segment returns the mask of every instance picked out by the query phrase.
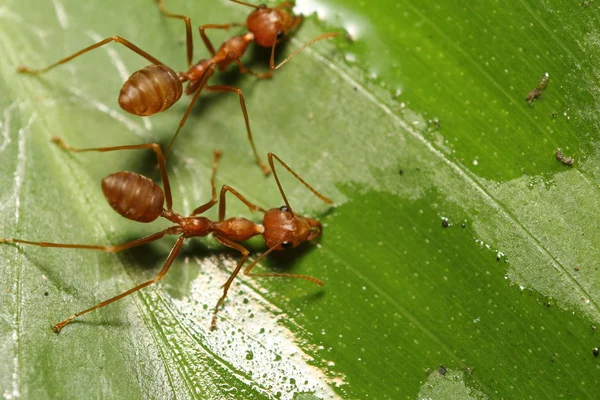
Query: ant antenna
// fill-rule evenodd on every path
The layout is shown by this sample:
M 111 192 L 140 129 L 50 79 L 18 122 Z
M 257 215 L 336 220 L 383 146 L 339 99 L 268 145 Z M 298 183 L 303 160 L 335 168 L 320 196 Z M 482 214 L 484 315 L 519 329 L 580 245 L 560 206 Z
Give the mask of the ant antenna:
M 271 70 L 276 70 L 285 64 L 291 59 L 298 53 L 310 45 L 322 39 L 331 38 L 339 36 L 339 34 L 335 32 L 328 33 L 322 34 L 305 43 L 288 56 L 282 61 L 279 64 L 275 65 L 275 48 L 277 44 L 277 41 L 274 41 L 271 50 L 270 62 L 270 66 Z
M 250 7 L 257 9 L 258 9 L 261 7 L 259 6 L 245 2 L 238 0 L 229 0 L 231 1 L 238 4 Z
M 285 204 L 289 210 L 293 213 L 293 211 L 286 197 L 277 175 L 276 171 L 274 166 L 273 159 L 274 158 L 297 179 L 306 187 L 316 196 L 320 199 L 326 203 L 331 204 L 333 203 L 333 201 L 321 194 L 313 188 L 297 174 L 284 162 L 276 155 L 272 153 L 268 153 L 269 164 L 272 170 L 277 184 Z
M 286 241 L 282 240 L 270 248 L 262 254 L 255 260 L 249 265 L 244 269 L 244 274 L 250 276 L 257 276 L 280 277 L 297 278 L 306 280 L 314 283 L 319 286 L 324 286 L 324 282 L 318 279 L 311 276 L 297 274 L 279 273 L 250 273 L 251 270 L 264 258 L 273 251 L 279 248 L 280 245 Z

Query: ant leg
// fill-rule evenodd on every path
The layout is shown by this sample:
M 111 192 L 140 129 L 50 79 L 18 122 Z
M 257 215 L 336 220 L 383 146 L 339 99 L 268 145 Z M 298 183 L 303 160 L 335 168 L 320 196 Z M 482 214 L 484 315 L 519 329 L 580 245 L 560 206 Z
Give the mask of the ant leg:
M 294 7 L 294 3 L 290 1 L 286 1 L 279 3 L 277 6 L 277 8 L 292 8 Z M 301 19 L 301 16 L 298 17 L 296 17 Z
M 275 178 L 277 184 L 283 199 L 286 205 L 290 211 L 292 210 L 286 197 L 277 175 L 274 165 L 273 159 L 275 159 L 297 179 L 314 194 L 320 199 L 326 203 L 331 204 L 334 202 L 332 200 L 324 196 L 313 188 L 276 155 L 272 153 L 268 153 L 268 159 Z
M 127 296 L 162 279 L 171 266 L 181 247 L 185 238 L 183 235 L 177 241 L 171 251 L 163 267 L 155 277 L 120 294 L 85 310 L 81 311 L 58 323 L 53 326 L 52 329 L 55 333 L 59 333 L 65 325 L 69 324 L 73 320 L 78 317 L 91 311 L 98 309 Z
M 264 174 L 267 175 L 271 172 L 269 168 L 264 164 L 257 152 L 255 145 L 253 141 L 252 133 L 250 128 L 249 119 L 242 90 L 239 88 L 231 86 L 207 86 L 206 89 L 213 92 L 223 92 L 236 93 L 239 97 L 240 104 L 244 118 L 246 126 L 248 138 L 249 142 L 250 140 L 251 147 L 257 162 L 261 168 Z
M 273 72 L 272 71 L 261 73 L 257 73 L 244 66 L 240 60 L 238 59 L 234 59 L 234 60 L 238 66 L 240 73 L 250 74 L 256 78 L 261 79 L 268 79 L 272 78 L 273 74 Z
M 184 21 L 186 29 L 186 35 L 187 57 L 187 61 L 188 69 L 191 67 L 193 59 L 193 42 L 191 26 L 191 21 L 190 17 L 177 14 L 173 14 L 167 11 L 164 6 L 164 0 L 157 0 L 157 4 L 161 13 L 165 16 L 171 18 L 180 19 Z
M 152 63 L 158 65 L 166 65 L 160 61 L 122 37 L 118 36 L 112 36 L 79 51 L 46 67 L 39 69 L 32 69 L 22 65 L 17 67 L 18 72 L 33 74 L 39 74 L 47 71 L 55 67 L 65 63 L 83 54 L 93 50 L 113 41 L 118 42 L 146 59 Z
M 155 241 L 163 237 L 168 234 L 177 234 L 181 233 L 176 226 L 164 230 L 139 239 L 135 240 L 119 245 L 100 246 L 94 245 L 70 244 L 43 242 L 37 242 L 11 238 L 4 239 L 0 238 L 0 243 L 11 243 L 32 245 L 42 247 L 61 248 L 80 249 L 95 250 L 115 253 Z
M 204 204 L 196 208 L 189 216 L 194 216 L 202 213 L 214 206 L 217 202 L 216 186 L 215 181 L 216 172 L 218 167 L 219 161 L 222 154 L 221 150 L 214 150 L 214 158 L 212 170 L 211 181 L 212 195 L 211 200 Z
M 225 246 L 241 252 L 242 256 L 236 267 L 229 277 L 225 284 L 223 286 L 223 293 L 216 305 L 214 309 L 213 314 L 211 325 L 211 329 L 214 330 L 216 329 L 216 322 L 217 314 L 219 307 L 224 301 L 227 295 L 228 290 L 233 280 L 237 276 L 248 256 L 249 252 L 246 248 L 241 245 L 226 238 L 215 235 L 214 234 L 214 238 L 220 243 Z
M 230 23 L 228 24 L 208 24 L 200 26 L 199 29 L 200 35 L 205 45 L 213 57 L 214 57 L 216 53 L 214 47 L 205 32 L 206 29 L 221 29 L 228 30 L 234 26 L 245 26 L 245 23 Z
M 104 152 L 127 150 L 135 150 L 152 148 L 156 155 L 163 183 L 166 200 L 167 210 L 172 211 L 172 198 L 170 186 L 166 170 L 165 158 L 159 144 L 153 143 L 144 144 L 106 147 L 90 148 L 74 148 L 68 145 L 59 137 L 55 137 L 51 140 L 65 150 L 73 152 L 87 152 L 91 151 Z
M 308 46 L 320 40 L 339 36 L 339 34 L 334 32 L 328 33 L 322 34 L 316 37 L 304 44 L 298 48 L 281 62 L 277 65 L 275 65 L 275 47 L 277 43 L 276 40 L 272 47 L 270 61 L 270 70 L 277 70 L 291 59 L 298 53 Z
M 179 125 L 175 133 L 168 146 L 165 155 L 167 157 L 181 129 L 184 125 L 192 109 L 204 87 L 205 87 L 208 80 L 213 74 L 218 65 L 215 63 L 211 63 L 207 68 L 207 69 L 195 90 L 195 93 L 184 115 L 180 121 Z
M 261 5 L 259 6 L 249 3 L 239 0 L 229 0 L 231 1 L 238 4 L 250 7 L 257 9 L 261 8 L 265 8 L 266 7 L 265 5 Z
M 278 277 L 295 278 L 307 280 L 316 284 L 319 286 L 323 286 L 325 284 L 320 280 L 310 276 L 297 274 L 279 273 L 249 273 L 257 264 L 261 260 L 275 249 L 279 248 L 283 241 L 278 243 L 274 246 L 270 248 L 266 251 L 247 267 L 246 267 L 244 271 L 244 275 L 258 277 Z
M 221 190 L 220 194 L 219 213 L 219 222 L 223 222 L 225 218 L 226 208 L 226 192 L 230 192 L 234 195 L 246 205 L 249 207 L 250 211 L 257 211 L 265 213 L 266 212 L 263 208 L 252 203 L 248 200 L 242 195 L 234 189 L 227 185 L 224 185 Z
M 242 257 L 226 282 L 223 286 L 223 294 L 215 307 L 211 324 L 211 329 L 216 329 L 216 320 L 219 307 L 224 301 L 227 295 L 228 290 L 235 277 L 238 275 L 241 268 L 249 255 L 249 251 L 243 246 L 228 239 L 214 235 L 216 240 L 223 245 L 239 251 L 242 253 Z M 258 262 L 275 249 L 280 246 L 279 242 L 276 246 L 272 247 L 265 252 L 253 262 L 244 270 L 244 274 L 248 276 L 257 276 L 282 277 L 304 279 L 312 282 L 323 287 L 324 283 L 316 278 L 304 275 L 279 273 L 250 274 L 250 272 Z

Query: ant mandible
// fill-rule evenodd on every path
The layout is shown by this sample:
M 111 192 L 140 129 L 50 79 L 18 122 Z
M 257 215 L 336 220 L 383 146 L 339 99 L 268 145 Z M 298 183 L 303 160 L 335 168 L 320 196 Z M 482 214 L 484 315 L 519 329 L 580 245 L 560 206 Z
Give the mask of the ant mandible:
M 260 158 L 254 144 L 244 97 L 241 89 L 233 86 L 215 85 L 206 85 L 215 70 L 225 71 L 232 63 L 236 63 L 241 73 L 246 73 L 258 78 L 270 78 L 273 71 L 278 69 L 302 50 L 316 41 L 337 36 L 337 33 L 327 33 L 319 35 L 301 46 L 276 66 L 274 60 L 275 47 L 288 33 L 299 25 L 303 17 L 292 13 L 293 2 L 285 1 L 272 8 L 262 4 L 258 6 L 238 0 L 229 0 L 238 4 L 254 8 L 244 23 L 212 24 L 199 26 L 200 35 L 212 58 L 203 59 L 192 66 L 193 52 L 193 45 L 191 21 L 189 17 L 168 12 L 164 6 L 164 0 L 156 0 L 161 13 L 167 17 L 184 20 L 186 30 L 187 62 L 188 70 L 179 73 L 127 40 L 119 36 L 112 36 L 81 50 L 46 67 L 39 69 L 33 69 L 23 66 L 18 66 L 18 71 L 31 74 L 40 74 L 113 41 L 121 44 L 148 60 L 151 64 L 133 73 L 121 88 L 118 100 L 122 109 L 132 114 L 140 116 L 148 116 L 167 110 L 181 98 L 183 91 L 183 83 L 188 82 L 185 94 L 194 95 L 166 151 L 168 153 L 189 115 L 202 90 L 234 93 L 238 95 L 246 127 L 248 139 L 257 162 L 266 176 L 271 172 Z M 240 60 L 251 42 L 256 42 L 259 46 L 271 48 L 270 65 L 271 72 L 256 73 L 244 66 Z M 247 26 L 248 33 L 232 37 L 224 42 L 216 52 L 205 32 L 206 29 L 229 29 L 235 26 Z
M 319 221 L 298 215 L 292 210 L 278 178 L 274 165 L 275 159 L 316 196 L 330 205 L 332 201 L 315 190 L 276 155 L 268 152 L 268 160 L 285 205 L 281 207 L 266 210 L 252 203 L 234 189 L 226 185 L 222 186 L 219 198 L 219 217 L 217 222 L 198 216 L 217 204 L 215 177 L 221 153 L 215 150 L 211 179 L 212 197 L 208 202 L 198 207 L 187 217 L 172 210 L 172 197 L 163 152 L 157 143 L 95 148 L 74 148 L 66 144 L 58 137 L 52 140 L 65 150 L 75 152 L 87 152 L 91 151 L 106 152 L 123 150 L 152 149 L 156 155 L 163 183 L 164 191 L 155 183 L 145 176 L 132 172 L 116 172 L 105 177 L 102 182 L 102 189 L 107 201 L 116 212 L 130 220 L 147 223 L 162 217 L 174 223 L 175 225 L 145 237 L 119 245 L 102 246 L 98 245 L 72 244 L 40 242 L 11 238 L 0 239 L 0 243 L 16 243 L 46 247 L 96 250 L 115 253 L 158 240 L 166 235 L 179 235 L 162 268 L 154 278 L 144 282 L 118 295 L 77 313 L 51 327 L 58 334 L 62 328 L 78 317 L 121 299 L 162 279 L 168 271 L 181 248 L 184 240 L 188 238 L 208 236 L 211 232 L 218 243 L 240 252 L 243 256 L 223 286 L 223 292 L 214 309 L 211 324 L 211 329 L 216 329 L 217 315 L 219 308 L 226 298 L 229 287 L 242 268 L 249 254 L 248 250 L 240 243 L 256 235 L 262 235 L 268 249 L 244 269 L 243 274 L 250 276 L 261 276 L 284 277 L 304 279 L 321 286 L 323 282 L 316 278 L 304 275 L 284 273 L 251 273 L 252 269 L 269 253 L 295 247 L 306 241 L 311 241 L 321 236 L 322 226 Z M 264 213 L 262 224 L 257 224 L 243 217 L 226 218 L 226 192 L 230 192 L 252 210 Z

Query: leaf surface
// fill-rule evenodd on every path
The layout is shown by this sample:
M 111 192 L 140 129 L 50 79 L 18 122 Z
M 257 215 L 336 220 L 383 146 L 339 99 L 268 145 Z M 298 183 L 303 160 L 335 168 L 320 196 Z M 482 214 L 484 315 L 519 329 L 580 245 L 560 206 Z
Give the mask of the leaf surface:
M 598 389 L 595 327 L 600 317 L 598 279 L 598 81 L 598 6 L 595 2 L 521 1 L 510 4 L 489 0 L 468 6 L 445 0 L 429 4 L 405 1 L 326 0 L 298 2 L 298 9 L 311 15 L 280 51 L 279 58 L 322 32 L 345 30 L 349 35 L 308 47 L 266 81 L 230 72 L 213 81 L 238 86 L 244 91 L 257 148 L 262 155 L 272 151 L 337 204 L 330 209 L 287 174 L 281 173 L 288 200 L 297 212 L 319 218 L 325 225 L 320 242 L 263 263 L 257 268 L 311 275 L 327 282 L 322 289 L 300 280 L 238 277 L 231 289 L 215 333 L 209 330 L 211 314 L 224 282 L 240 257 L 209 238 L 189 240 L 162 283 L 83 317 L 56 336 L 48 327 L 66 317 L 155 276 L 175 240 L 168 239 L 122 254 L 0 245 L 1 386 L 5 398 L 88 397 L 90 393 L 113 398 L 593 398 Z M 162 16 L 152 1 L 54 1 L 42 3 L 21 0 L 0 5 L 0 153 L 0 236 L 54 242 L 104 244 L 125 242 L 162 228 L 164 222 L 146 226 L 122 219 L 106 203 L 97 183 L 109 173 L 128 169 L 159 179 L 151 152 L 67 154 L 49 142 L 56 134 L 75 147 L 94 147 L 155 141 L 167 144 L 188 104 L 185 98 L 165 113 L 141 120 L 120 110 L 115 98 L 124 79 L 147 62 L 123 47 L 112 43 L 38 77 L 16 74 L 16 65 L 42 67 L 108 36 L 121 35 L 179 71 L 186 67 L 183 23 Z M 254 166 L 236 94 L 203 94 L 176 144 L 168 165 L 176 210 L 186 214 L 210 198 L 211 150 L 220 147 L 224 154 L 217 178 L 267 209 L 283 204 L 275 183 Z M 229 2 L 167 0 L 167 10 L 192 17 L 192 24 L 242 22 L 249 9 Z M 252 50 L 247 58 L 249 67 L 265 71 L 269 52 Z M 547 72 L 551 79 L 542 96 L 529 104 L 524 99 Z M 226 213 L 261 219 L 232 198 Z M 572 167 L 555 160 L 557 148 L 576 160 Z M 208 55 L 195 31 L 195 59 Z M 219 43 L 234 32 L 210 31 L 212 42 Z M 255 255 L 265 249 L 258 239 L 248 245 Z M 205 215 L 217 218 L 216 207 Z

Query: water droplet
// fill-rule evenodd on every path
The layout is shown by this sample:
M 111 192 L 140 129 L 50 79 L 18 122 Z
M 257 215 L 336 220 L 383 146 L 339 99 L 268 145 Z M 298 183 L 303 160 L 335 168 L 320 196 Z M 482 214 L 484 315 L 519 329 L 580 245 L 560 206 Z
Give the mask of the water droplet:
M 357 56 L 353 53 L 346 53 L 345 56 L 345 60 L 350 63 L 355 63 L 357 59 Z

